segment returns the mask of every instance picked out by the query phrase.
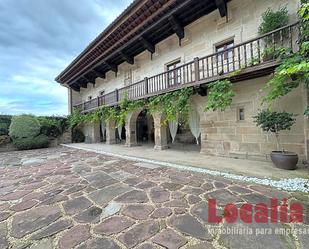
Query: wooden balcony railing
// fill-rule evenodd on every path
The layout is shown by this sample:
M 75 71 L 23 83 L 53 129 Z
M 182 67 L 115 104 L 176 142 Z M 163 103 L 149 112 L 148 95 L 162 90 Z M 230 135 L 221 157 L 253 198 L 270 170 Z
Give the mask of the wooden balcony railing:
M 297 44 L 298 40 L 298 23 L 294 23 L 253 39 L 234 46 L 223 51 L 211 54 L 201 58 L 196 58 L 190 62 L 182 65 L 172 70 L 168 71 L 146 78 L 143 80 L 130 85 L 83 103 L 73 106 L 84 111 L 88 111 L 103 105 L 111 106 L 119 103 L 127 93 L 129 99 L 134 100 L 149 97 L 189 86 L 202 84 L 226 77 L 231 73 L 241 69 L 257 66 L 267 62 L 277 60 L 273 56 L 271 52 L 282 47 L 291 49 L 295 52 L 298 48 Z

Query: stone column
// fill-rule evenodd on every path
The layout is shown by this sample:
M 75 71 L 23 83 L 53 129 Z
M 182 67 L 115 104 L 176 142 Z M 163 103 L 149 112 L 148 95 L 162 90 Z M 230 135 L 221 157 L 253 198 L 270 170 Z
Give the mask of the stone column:
M 116 129 L 115 127 L 116 125 L 114 120 L 110 120 L 106 122 L 106 144 L 110 145 L 112 144 L 116 144 Z
M 96 123 L 90 123 L 86 124 L 85 128 L 86 130 L 85 132 L 86 138 L 85 142 L 88 143 L 99 143 L 100 141 L 100 123 L 98 122 L 94 122 Z
M 140 111 L 139 110 L 130 113 L 127 115 L 125 123 L 126 135 L 126 139 L 125 146 L 130 147 L 137 146 L 136 122 L 137 118 L 138 115 Z
M 148 133 L 148 141 L 150 142 L 152 138 L 152 132 L 154 132 L 154 121 L 152 116 L 151 115 L 147 115 L 147 119 Z
M 160 113 L 155 113 L 153 116 L 154 120 L 155 136 L 155 145 L 154 149 L 159 150 L 163 150 L 168 149 L 167 138 L 167 125 L 162 123 L 162 114 Z

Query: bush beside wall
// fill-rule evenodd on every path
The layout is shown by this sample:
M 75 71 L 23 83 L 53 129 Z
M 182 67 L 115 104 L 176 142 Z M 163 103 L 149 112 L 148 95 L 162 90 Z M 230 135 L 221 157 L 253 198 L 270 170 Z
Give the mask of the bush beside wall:
M 33 115 L 22 115 L 18 116 L 0 115 L 0 151 L 11 151 L 14 147 L 19 150 L 23 150 L 43 148 L 49 147 L 51 143 L 49 142 L 57 140 L 64 133 L 68 131 L 68 125 L 67 118 L 63 117 L 58 117 L 54 116 L 50 117 L 37 117 Z M 12 147 L 11 150 L 7 149 L 8 147 Z
M 8 115 L 0 115 L 0 136 L 4 135 L 8 135 L 9 133 L 9 127 L 11 123 L 12 116 Z
M 43 148 L 47 148 L 49 145 L 49 138 L 45 135 L 41 134 L 41 135 L 35 137 L 21 138 L 16 138 L 13 140 L 13 144 L 15 145 L 18 150 L 26 150 Z
M 41 130 L 40 133 L 46 135 L 46 136 L 56 138 L 63 134 L 68 128 L 68 123 L 66 118 L 60 117 L 38 117 L 38 120 L 41 126 Z
M 39 135 L 41 127 L 39 122 L 36 118 L 35 116 L 29 115 L 22 115 L 18 116 L 13 116 L 10 126 L 9 130 L 9 134 L 12 139 L 25 138 L 33 138 Z

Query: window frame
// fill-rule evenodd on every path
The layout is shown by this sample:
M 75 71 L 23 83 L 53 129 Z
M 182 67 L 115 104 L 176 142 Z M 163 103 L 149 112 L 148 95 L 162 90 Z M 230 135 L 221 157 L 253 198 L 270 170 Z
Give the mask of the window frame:
M 241 122 L 245 121 L 246 119 L 245 111 L 245 107 L 243 106 L 241 106 L 237 108 L 237 120 Z M 243 110 L 243 120 L 241 117 L 241 110 Z
M 165 64 L 165 71 L 170 73 L 167 73 L 167 77 L 168 85 L 171 86 L 177 85 L 181 83 L 181 75 L 178 73 L 181 71 L 176 70 L 174 70 L 180 66 L 181 66 L 181 58 L 178 58 Z M 173 72 L 168 72 L 171 71 Z
M 230 47 L 234 47 L 235 45 L 235 43 L 234 38 L 230 38 L 232 39 L 225 40 L 221 42 L 214 45 L 215 53 L 219 53 L 217 55 L 217 60 L 220 61 L 219 57 L 220 59 L 221 57 L 223 61 L 228 59 L 228 58 L 233 58 L 234 56 L 234 51 L 233 49 L 229 51 L 229 45 L 233 45 Z M 223 48 L 222 51 L 225 51 L 220 53 L 219 49 L 220 49 Z M 229 57 L 229 53 L 231 52 L 232 56 L 230 57 Z

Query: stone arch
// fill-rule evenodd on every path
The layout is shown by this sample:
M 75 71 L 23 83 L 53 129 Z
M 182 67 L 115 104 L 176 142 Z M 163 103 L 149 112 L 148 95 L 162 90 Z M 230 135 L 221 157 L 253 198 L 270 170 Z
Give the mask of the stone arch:
M 125 122 L 126 136 L 126 141 L 125 145 L 129 147 L 135 146 L 137 145 L 136 128 L 136 122 L 137 118 L 141 111 L 142 111 L 146 108 L 139 108 L 127 114 Z
M 147 143 L 154 141 L 154 122 L 153 115 L 151 115 L 147 109 L 142 110 L 137 117 L 136 124 L 136 129 L 137 143 L 142 143 L 149 142 Z

